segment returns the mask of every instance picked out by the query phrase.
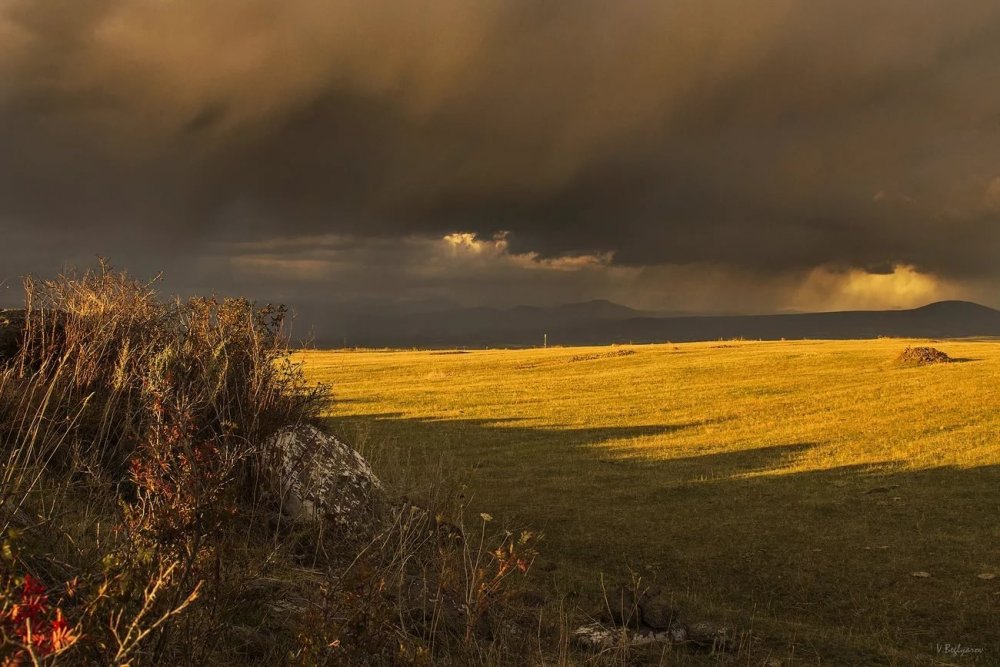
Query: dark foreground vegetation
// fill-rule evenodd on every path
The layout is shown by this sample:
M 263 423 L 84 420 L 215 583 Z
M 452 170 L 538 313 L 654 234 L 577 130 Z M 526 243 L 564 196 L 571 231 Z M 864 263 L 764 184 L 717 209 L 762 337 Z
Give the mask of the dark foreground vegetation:
M 315 521 L 287 521 L 276 501 L 277 454 L 268 444 L 278 429 L 315 420 L 328 405 L 326 389 L 308 385 L 288 356 L 282 332 L 285 311 L 237 299 L 160 302 L 152 287 L 102 266 L 98 271 L 47 282 L 27 281 L 23 326 L 0 366 L 0 664 L 523 664 L 529 661 L 565 662 L 565 641 L 556 641 L 540 652 L 538 615 L 528 611 L 516 586 L 531 565 L 533 534 L 498 530 L 487 514 L 477 518 L 475 528 L 465 528 L 457 493 L 420 499 L 420 505 L 395 501 L 349 530 Z

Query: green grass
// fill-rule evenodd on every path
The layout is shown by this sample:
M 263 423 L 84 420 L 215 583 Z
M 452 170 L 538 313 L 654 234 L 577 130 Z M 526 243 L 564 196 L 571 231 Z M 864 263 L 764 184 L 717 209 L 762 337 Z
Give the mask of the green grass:
M 636 575 L 669 591 L 687 616 L 731 620 L 757 637 L 745 661 L 754 665 L 772 656 L 808 664 L 1000 664 L 1000 343 L 965 341 L 933 342 L 962 363 L 900 368 L 894 359 L 910 340 L 703 343 L 630 347 L 636 354 L 613 356 L 614 348 L 569 348 L 466 352 L 303 352 L 308 376 L 331 383 L 337 400 L 329 415 L 333 430 L 368 452 L 391 482 L 415 493 L 442 468 L 467 484 L 474 509 L 544 531 L 543 558 L 557 566 L 548 585 L 563 594 L 579 594 L 582 608 L 597 598 L 601 573 L 613 581 Z M 984 652 L 957 657 L 937 653 L 937 643 L 979 648 Z

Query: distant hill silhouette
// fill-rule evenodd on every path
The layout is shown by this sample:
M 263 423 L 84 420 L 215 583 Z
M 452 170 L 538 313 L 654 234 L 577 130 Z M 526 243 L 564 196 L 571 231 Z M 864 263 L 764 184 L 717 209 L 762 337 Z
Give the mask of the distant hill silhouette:
M 769 340 L 786 339 L 844 339 L 875 338 L 880 336 L 946 338 L 981 336 L 1000 336 L 1000 311 L 976 303 L 961 301 L 945 301 L 910 310 L 860 311 L 766 315 L 714 316 L 663 316 L 636 310 L 607 301 L 599 300 L 547 308 L 524 306 L 509 309 L 479 308 L 458 308 L 427 313 L 413 313 L 402 316 L 372 316 L 351 322 L 351 329 L 328 341 L 337 345 L 345 336 L 352 346 L 387 347 L 501 347 L 539 346 L 546 333 L 550 345 L 576 345 L 626 343 L 676 342 L 738 338 Z

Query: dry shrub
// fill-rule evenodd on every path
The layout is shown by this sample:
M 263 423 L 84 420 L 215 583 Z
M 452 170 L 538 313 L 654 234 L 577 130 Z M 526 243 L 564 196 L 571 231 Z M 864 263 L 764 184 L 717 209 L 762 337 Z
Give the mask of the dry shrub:
M 0 539 L 21 544 L 0 567 L 4 581 L 41 581 L 53 588 L 73 579 L 84 582 L 77 606 L 65 609 L 78 622 L 88 619 L 83 638 L 72 650 L 96 662 L 198 661 L 214 650 L 207 631 L 226 624 L 225 603 L 239 586 L 253 558 L 244 545 L 266 533 L 267 523 L 259 513 L 258 472 L 269 461 L 264 445 L 277 428 L 317 417 L 327 404 L 325 388 L 307 386 L 298 367 L 290 362 L 283 330 L 286 313 L 282 307 L 259 307 L 244 299 L 159 301 L 152 284 L 139 282 L 103 264 L 96 270 L 46 281 L 25 281 L 25 325 L 18 352 L 0 371 Z M 0 660 L 18 647 L 0 637 Z
M 499 665 L 531 664 L 537 650 L 538 615 L 520 606 L 517 595 L 536 555 L 537 534 L 494 528 L 491 515 L 480 514 L 477 523 L 467 529 L 461 504 L 453 508 L 454 523 L 433 512 L 406 503 L 398 506 L 375 539 L 346 568 L 333 570 L 320 587 L 321 597 L 303 611 L 298 648 L 291 654 L 297 664 L 380 665 L 482 664 Z
M 74 465 L 98 465 L 116 474 L 125 470 L 131 455 L 167 410 L 183 412 L 199 438 L 252 448 L 280 427 L 314 416 L 326 405 L 323 391 L 307 387 L 298 370 L 289 360 L 282 329 L 286 315 L 284 307 L 258 307 L 245 299 L 197 299 L 160 303 L 151 284 L 136 281 L 103 265 L 79 277 L 67 275 L 51 281 L 26 280 L 26 324 L 23 347 L 16 361 L 22 378 L 42 374 L 67 395 L 61 402 L 72 409 L 87 403 L 77 436 L 87 451 L 74 450 Z

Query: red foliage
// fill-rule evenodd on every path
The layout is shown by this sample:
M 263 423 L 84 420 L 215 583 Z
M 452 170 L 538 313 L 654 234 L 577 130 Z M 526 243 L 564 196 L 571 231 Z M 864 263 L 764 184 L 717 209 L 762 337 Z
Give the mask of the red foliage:
M 0 594 L 3 603 L 0 609 L 0 627 L 6 644 L 13 648 L 13 652 L 3 657 L 4 667 L 32 662 L 32 657 L 43 657 L 59 653 L 73 646 L 80 638 L 80 632 L 66 620 L 60 607 L 51 604 L 47 589 L 37 580 L 29 575 L 25 575 L 20 585 L 6 587 Z

